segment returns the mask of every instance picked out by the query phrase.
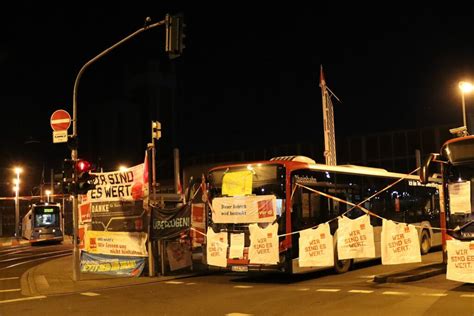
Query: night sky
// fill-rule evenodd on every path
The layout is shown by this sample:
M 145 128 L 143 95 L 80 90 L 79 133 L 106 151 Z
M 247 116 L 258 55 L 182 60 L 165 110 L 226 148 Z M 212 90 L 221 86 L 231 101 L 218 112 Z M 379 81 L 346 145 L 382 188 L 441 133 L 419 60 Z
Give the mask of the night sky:
M 159 119 L 163 126 L 163 137 L 159 144 L 163 156 L 177 146 L 183 156 L 301 142 L 322 142 L 323 135 L 319 70 L 323 64 L 327 85 L 343 102 L 334 101 L 336 133 L 338 137 L 445 124 L 462 125 L 461 99 L 457 85 L 460 80 L 470 80 L 474 72 L 474 39 L 473 7 L 425 6 L 349 4 L 345 2 L 311 3 L 313 8 L 289 4 L 256 8 L 254 2 L 224 3 L 220 5 L 183 5 L 178 2 L 113 1 L 106 5 L 95 2 L 59 2 L 55 4 L 20 0 L 2 9 L 0 16 L 1 34 L 0 38 L 1 170 L 7 176 L 15 163 L 56 169 L 61 160 L 71 155 L 65 144 L 52 144 L 52 132 L 49 122 L 51 114 L 59 108 L 72 112 L 72 94 L 74 81 L 79 70 L 88 60 L 144 25 L 145 17 L 150 16 L 153 23 L 164 19 L 166 13 L 183 12 L 186 22 L 186 46 L 183 56 L 170 61 L 164 51 L 164 27 L 146 31 L 91 66 L 83 75 L 78 89 L 79 155 L 112 168 L 119 163 L 138 164 L 148 142 L 150 119 Z M 127 84 L 134 75 L 146 72 L 153 60 L 165 74 L 171 69 L 175 72 L 177 87 L 173 115 L 169 104 L 146 101 L 140 91 L 127 89 Z M 119 103 L 122 110 L 120 124 L 110 121 L 108 114 L 117 111 Z M 116 139 L 100 147 L 89 142 L 96 137 Z M 472 100 L 467 97 L 468 112 Z M 126 133 L 126 139 L 116 140 Z

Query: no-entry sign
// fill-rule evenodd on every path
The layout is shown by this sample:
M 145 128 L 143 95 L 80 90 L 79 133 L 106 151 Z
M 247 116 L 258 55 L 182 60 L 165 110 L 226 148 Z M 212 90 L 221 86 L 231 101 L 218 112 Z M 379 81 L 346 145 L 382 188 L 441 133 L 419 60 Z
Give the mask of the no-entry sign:
M 70 127 L 71 119 L 71 118 L 68 112 L 64 110 L 60 109 L 61 110 L 56 110 L 51 116 L 50 122 L 51 126 L 54 131 L 61 131 L 66 130 Z

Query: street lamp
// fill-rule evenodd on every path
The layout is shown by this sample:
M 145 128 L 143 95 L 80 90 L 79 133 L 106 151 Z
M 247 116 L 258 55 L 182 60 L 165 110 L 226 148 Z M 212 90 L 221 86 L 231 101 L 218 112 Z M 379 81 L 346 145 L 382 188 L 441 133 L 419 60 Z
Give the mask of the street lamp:
M 463 126 L 465 126 L 467 131 L 468 132 L 466 119 L 465 102 L 465 95 L 466 93 L 470 93 L 473 89 L 474 91 L 474 86 L 470 83 L 468 82 L 463 81 L 459 82 L 459 87 L 461 91 L 462 101 L 463 121 Z
M 125 172 L 128 171 L 128 167 L 123 165 L 120 165 L 119 168 L 120 173 L 121 172 Z
M 47 196 L 47 203 L 51 202 L 50 201 L 50 198 L 51 190 L 46 190 L 45 193 Z
M 22 171 L 22 168 L 16 167 L 15 166 L 14 170 L 16 177 L 14 180 L 14 185 L 15 183 L 14 189 L 13 187 L 15 194 L 15 237 L 18 238 L 19 236 L 19 198 L 20 184 L 20 180 L 19 176 Z

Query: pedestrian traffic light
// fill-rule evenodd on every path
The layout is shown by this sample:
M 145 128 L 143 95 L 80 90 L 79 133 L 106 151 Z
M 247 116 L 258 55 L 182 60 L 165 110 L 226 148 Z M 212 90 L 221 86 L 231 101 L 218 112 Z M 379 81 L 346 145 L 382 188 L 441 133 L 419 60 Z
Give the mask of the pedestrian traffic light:
M 88 191 L 95 189 L 94 179 L 98 176 L 91 174 L 92 169 L 93 169 L 92 165 L 88 161 L 80 159 L 76 161 L 75 167 L 76 175 L 77 175 L 76 192 L 78 194 L 87 194 Z
M 166 26 L 166 41 L 165 50 L 168 54 L 170 59 L 173 59 L 180 56 L 185 48 L 184 39 L 186 37 L 184 33 L 184 29 L 186 25 L 184 23 L 184 19 L 182 14 L 172 15 L 167 14 L 165 18 Z

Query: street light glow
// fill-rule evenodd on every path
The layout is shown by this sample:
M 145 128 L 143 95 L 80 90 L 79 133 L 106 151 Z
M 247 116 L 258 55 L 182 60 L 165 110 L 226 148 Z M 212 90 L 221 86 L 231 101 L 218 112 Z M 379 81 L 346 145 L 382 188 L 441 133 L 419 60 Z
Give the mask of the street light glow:
M 23 169 L 19 167 L 15 167 L 14 170 L 17 175 L 18 175 L 23 172 Z
M 473 89 L 474 91 L 474 86 L 469 82 L 462 81 L 460 82 L 459 83 L 459 87 L 463 93 L 470 93 Z
M 125 165 L 120 165 L 119 167 L 119 171 L 122 172 L 128 171 L 128 167 L 124 166 Z

